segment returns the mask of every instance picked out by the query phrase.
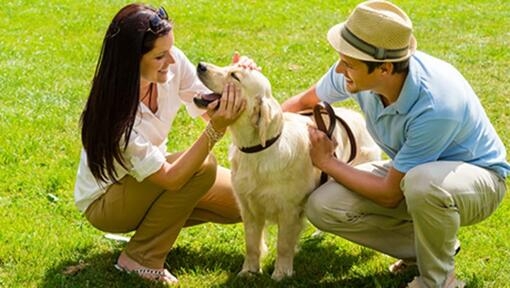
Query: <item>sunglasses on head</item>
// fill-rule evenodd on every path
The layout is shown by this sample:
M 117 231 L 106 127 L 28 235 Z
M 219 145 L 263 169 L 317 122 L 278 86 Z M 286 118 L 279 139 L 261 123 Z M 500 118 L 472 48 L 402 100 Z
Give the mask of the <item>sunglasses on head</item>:
M 164 21 L 169 21 L 168 15 L 166 11 L 163 7 L 160 7 L 149 19 L 149 23 L 147 30 L 148 31 L 152 32 L 153 34 L 157 34 L 162 31 L 161 30 L 165 28 Z M 106 36 L 108 38 L 112 38 L 116 36 L 120 31 L 119 23 L 118 22 L 114 22 L 112 21 L 111 25 L 110 23 L 109 31 Z
M 156 34 L 161 31 L 161 30 L 164 26 L 162 21 L 167 21 L 169 20 L 168 15 L 166 11 L 163 7 L 160 7 L 149 19 L 149 26 L 148 31 L 152 32 L 152 33 Z

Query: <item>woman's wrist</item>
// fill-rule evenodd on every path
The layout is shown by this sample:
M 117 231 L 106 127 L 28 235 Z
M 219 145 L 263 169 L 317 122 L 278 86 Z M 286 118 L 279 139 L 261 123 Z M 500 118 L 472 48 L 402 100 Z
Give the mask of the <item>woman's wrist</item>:
M 208 149 L 209 151 L 213 149 L 211 148 L 222 138 L 225 133 L 224 131 L 219 131 L 215 129 L 211 122 L 210 120 L 206 127 L 205 132 L 206 135 L 208 139 Z

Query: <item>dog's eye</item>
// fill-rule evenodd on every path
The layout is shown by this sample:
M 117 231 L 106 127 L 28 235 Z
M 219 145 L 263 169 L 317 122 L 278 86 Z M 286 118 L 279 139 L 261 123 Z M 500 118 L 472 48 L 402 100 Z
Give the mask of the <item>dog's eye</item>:
M 240 81 L 240 80 L 236 74 L 234 73 L 236 72 L 232 72 L 231 74 L 230 72 L 230 76 L 235 79 L 235 80 Z

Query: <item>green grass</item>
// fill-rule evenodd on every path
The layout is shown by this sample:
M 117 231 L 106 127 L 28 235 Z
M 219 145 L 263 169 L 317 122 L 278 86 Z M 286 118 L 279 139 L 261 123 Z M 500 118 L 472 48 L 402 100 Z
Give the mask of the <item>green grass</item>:
M 102 233 L 91 227 L 74 206 L 72 193 L 80 148 L 78 119 L 86 98 L 105 30 L 114 14 L 126 1 L 19 0 L 3 2 L 0 11 L 0 214 L 0 287 L 143 287 L 149 285 L 135 277 L 119 273 L 112 266 L 125 244 L 105 239 Z M 272 82 L 275 96 L 281 101 L 308 87 L 324 73 L 337 57 L 326 41 L 325 35 L 329 27 L 346 18 L 357 1 L 297 1 L 245 0 L 236 1 L 176 0 L 150 3 L 156 6 L 164 5 L 175 21 L 176 42 L 195 63 L 201 60 L 222 64 L 228 64 L 234 49 L 255 59 Z M 296 277 L 279 284 L 272 283 L 268 275 L 273 270 L 275 233 L 274 227 L 269 230 L 268 240 L 271 250 L 263 263 L 264 275 L 253 280 L 242 280 L 235 277 L 242 264 L 244 246 L 242 226 L 207 224 L 183 231 L 167 260 L 170 270 L 179 277 L 182 287 L 399 287 L 411 279 L 413 273 L 393 278 L 385 269 L 393 259 L 329 235 L 317 239 L 310 236 L 315 229 L 308 226 L 303 235 L 295 262 Z M 502 140 L 509 148 L 510 97 L 509 93 L 510 35 L 510 2 L 504 0 L 452 1 L 396 1 L 413 19 L 419 48 L 454 64 L 473 85 Z M 458 275 L 472 287 L 510 287 L 510 247 L 509 238 L 510 201 L 508 196 L 493 216 L 478 225 L 461 228 L 462 253 L 456 258 Z M 170 150 L 179 150 L 191 143 L 204 126 L 200 120 L 191 120 L 181 112 L 175 124 L 178 131 L 171 133 Z M 215 153 L 222 164 L 226 165 L 228 137 L 215 148 Z M 84 268 L 73 276 L 65 274 L 64 269 L 81 263 Z

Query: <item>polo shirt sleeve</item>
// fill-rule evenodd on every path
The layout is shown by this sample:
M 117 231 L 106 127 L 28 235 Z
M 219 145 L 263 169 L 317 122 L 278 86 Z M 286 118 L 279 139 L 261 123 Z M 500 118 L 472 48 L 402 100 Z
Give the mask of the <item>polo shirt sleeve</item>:
M 133 130 L 126 150 L 124 154 L 125 159 L 130 167 L 129 172 L 130 175 L 140 182 L 160 169 L 166 161 L 165 153 L 159 147 L 153 144 L 142 135 Z
M 343 74 L 335 72 L 338 62 L 331 66 L 327 73 L 317 82 L 316 89 L 316 93 L 320 100 L 324 101 L 328 103 L 332 103 L 348 99 L 350 94 L 345 90 L 344 82 L 344 78 Z
M 196 73 L 196 69 L 195 67 L 182 51 L 175 47 L 173 49 L 175 60 L 179 63 L 180 69 L 180 79 L 179 96 L 183 104 L 184 104 L 189 115 L 194 118 L 203 114 L 207 111 L 201 109 L 196 106 L 193 101 L 193 97 L 198 93 L 209 93 L 211 92 L 199 79 Z
M 407 173 L 411 169 L 421 164 L 439 160 L 443 153 L 452 142 L 459 130 L 461 123 L 455 119 L 436 118 L 434 119 L 419 120 L 415 119 L 405 130 L 406 138 L 401 148 L 395 156 L 393 160 L 394 168 L 403 173 Z

